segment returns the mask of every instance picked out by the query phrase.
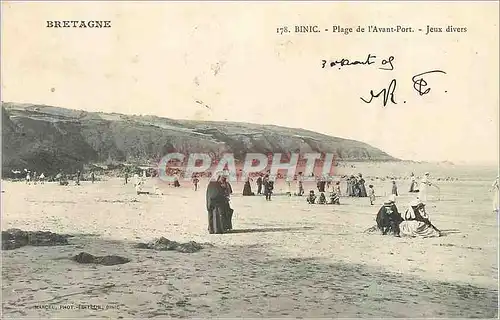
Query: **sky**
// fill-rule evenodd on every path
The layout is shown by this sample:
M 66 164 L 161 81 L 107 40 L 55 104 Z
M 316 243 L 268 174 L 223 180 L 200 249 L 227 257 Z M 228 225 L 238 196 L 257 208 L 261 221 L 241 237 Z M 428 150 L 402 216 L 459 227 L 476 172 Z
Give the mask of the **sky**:
M 239 121 L 302 128 L 330 135 L 362 141 L 379 148 L 398 158 L 410 160 L 497 163 L 499 151 L 499 73 L 498 2 L 412 3 L 272 3 L 238 3 L 82 2 L 8 3 L 2 2 L 1 101 L 43 104 L 75 109 L 130 114 L 148 114 L 178 119 Z M 112 27 L 107 29 L 46 28 L 47 20 L 110 20 Z M 415 28 L 414 33 L 334 33 L 331 28 L 336 25 L 343 27 L 387 27 L 399 25 Z M 394 92 L 395 102 L 383 106 L 383 97 L 374 98 L 370 104 L 359 99 L 369 100 L 371 89 L 375 93 L 389 86 L 393 78 L 397 84 Z M 433 73 L 422 76 L 431 90 L 421 97 L 414 87 L 412 76 L 432 70 L 440 70 L 446 73 Z M 372 65 L 329 66 L 331 60 L 347 59 L 365 61 L 369 54 L 376 56 Z M 440 27 L 467 28 L 467 32 L 444 32 L 425 35 L 427 26 Z M 319 25 L 320 33 L 294 33 L 294 25 Z M 381 70 L 382 60 L 391 57 L 394 70 Z M 287 26 L 292 32 L 278 35 L 277 28 Z M 322 59 L 327 60 L 326 68 L 322 68 Z

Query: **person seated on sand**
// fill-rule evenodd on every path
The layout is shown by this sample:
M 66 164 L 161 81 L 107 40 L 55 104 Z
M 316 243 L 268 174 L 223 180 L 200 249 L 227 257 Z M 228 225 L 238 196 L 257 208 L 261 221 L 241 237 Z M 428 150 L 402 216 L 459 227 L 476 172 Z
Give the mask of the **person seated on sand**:
M 316 198 L 316 196 L 314 192 L 314 190 L 310 190 L 310 192 L 307 198 L 306 197 L 306 201 L 310 204 L 315 204 L 317 196 Z
M 334 192 L 330 194 L 330 199 L 328 204 L 333 204 L 340 205 L 340 198 L 337 193 Z
M 164 195 L 164 194 L 156 185 L 154 188 L 154 194 L 157 195 Z
M 426 211 L 425 204 L 421 200 L 417 199 L 410 202 L 408 209 L 401 215 L 402 221 L 399 226 L 401 236 L 412 237 L 437 237 L 441 236 L 441 231 L 434 226 L 430 221 L 429 216 Z
M 59 184 L 63 186 L 68 186 L 69 184 L 69 183 L 65 174 L 62 171 L 56 175 L 56 179 L 59 180 Z
M 377 228 L 381 231 L 383 235 L 391 234 L 399 238 L 400 234 L 399 224 L 401 223 L 402 219 L 400 214 L 395 203 L 395 195 L 390 195 L 388 199 L 384 203 L 379 210 L 376 217 Z
M 220 208 L 222 216 L 221 215 L 223 227 L 222 228 L 226 230 L 232 229 L 232 217 L 234 210 L 230 207 L 229 200 L 228 192 L 226 182 L 226 177 L 222 176 L 219 176 L 216 181 L 211 180 L 207 185 L 206 200 L 206 206 L 208 214 L 208 230 L 210 234 L 215 233 L 213 222 L 213 214 L 216 207 Z
M 326 204 L 327 200 L 326 202 L 326 197 L 324 193 L 325 192 L 321 192 L 318 199 L 317 204 Z
M 145 191 L 143 191 L 144 184 L 144 180 L 143 179 L 139 179 L 135 185 L 135 187 L 137 195 L 145 194 L 149 194 L 149 192 Z

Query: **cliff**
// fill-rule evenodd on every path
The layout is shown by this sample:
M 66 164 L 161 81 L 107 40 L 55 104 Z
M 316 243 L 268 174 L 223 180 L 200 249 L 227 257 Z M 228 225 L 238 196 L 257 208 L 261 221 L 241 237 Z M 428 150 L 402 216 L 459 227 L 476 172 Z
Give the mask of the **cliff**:
M 2 163 L 4 176 L 10 175 L 11 170 L 21 170 L 25 168 L 49 174 L 61 169 L 66 171 L 75 170 L 89 164 L 117 164 L 121 163 L 142 164 L 154 164 L 165 154 L 174 150 L 180 152 L 234 152 L 236 159 L 242 159 L 245 153 L 252 152 L 262 153 L 277 152 L 326 152 L 335 154 L 339 161 L 392 161 L 397 160 L 386 153 L 367 144 L 357 141 L 329 136 L 306 130 L 268 125 L 261 125 L 246 123 L 176 120 L 152 116 L 141 116 L 82 111 L 41 105 L 6 103 L 2 102 Z

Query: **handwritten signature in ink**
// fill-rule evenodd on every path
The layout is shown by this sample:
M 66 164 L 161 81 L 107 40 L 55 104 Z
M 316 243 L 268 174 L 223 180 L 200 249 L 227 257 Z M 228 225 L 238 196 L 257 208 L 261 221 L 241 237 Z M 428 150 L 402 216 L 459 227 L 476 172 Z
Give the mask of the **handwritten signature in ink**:
M 370 97 L 368 100 L 362 97 L 359 98 L 364 102 L 368 104 L 372 102 L 376 98 L 383 97 L 383 106 L 385 107 L 389 102 L 393 104 L 397 104 L 395 97 L 395 92 L 397 83 L 396 79 L 392 79 L 388 87 L 383 89 L 376 93 L 372 90 L 370 90 Z M 427 94 L 431 91 L 430 87 L 425 89 L 428 85 L 427 81 L 423 77 L 424 75 L 434 73 L 439 73 L 446 74 L 446 72 L 439 70 L 433 70 L 429 71 L 412 76 L 413 87 L 416 92 L 421 96 Z M 421 90 L 426 89 L 423 91 Z
M 427 86 L 427 82 L 424 80 L 422 76 L 426 74 L 435 73 L 441 73 L 446 74 L 446 72 L 439 70 L 431 70 L 433 71 L 429 71 L 419 74 L 418 74 L 412 77 L 413 85 L 414 89 L 418 92 L 420 96 L 427 94 L 431 91 L 430 87 L 422 91 L 422 88 Z
M 371 65 L 375 63 L 376 56 L 370 53 L 364 61 L 359 60 L 355 60 L 344 58 L 333 60 L 328 61 L 326 60 L 322 60 L 322 67 L 323 69 L 327 67 L 327 62 L 329 67 L 334 68 L 332 67 L 337 67 L 340 69 L 345 66 L 362 65 Z M 394 56 L 391 56 L 386 59 L 382 59 L 381 64 L 380 70 L 394 70 L 394 66 L 393 62 L 395 58 Z
M 390 102 L 394 104 L 397 104 L 395 100 L 395 95 L 394 97 L 397 81 L 396 83 L 396 79 L 392 79 L 388 87 L 383 89 L 379 92 L 376 95 L 373 90 L 370 91 L 370 95 L 371 95 L 369 100 L 367 100 L 361 97 L 360 98 L 363 102 L 367 103 L 371 103 L 374 98 L 379 98 L 382 94 L 383 98 L 383 106 L 387 105 L 390 98 Z

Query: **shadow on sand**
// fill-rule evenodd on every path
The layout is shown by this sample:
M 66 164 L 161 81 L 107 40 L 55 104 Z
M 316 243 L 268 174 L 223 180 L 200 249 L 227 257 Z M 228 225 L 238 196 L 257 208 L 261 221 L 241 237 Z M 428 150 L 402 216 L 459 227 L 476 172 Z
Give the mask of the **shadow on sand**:
M 461 233 L 459 229 L 441 229 L 440 232 L 441 230 L 441 235 L 444 236 L 448 236 L 446 235 L 452 234 Z
M 250 233 L 269 232 L 280 232 L 295 231 L 299 231 L 310 230 L 315 229 L 312 227 L 290 227 L 286 228 L 261 228 L 241 229 L 234 229 L 227 232 L 228 233 Z

